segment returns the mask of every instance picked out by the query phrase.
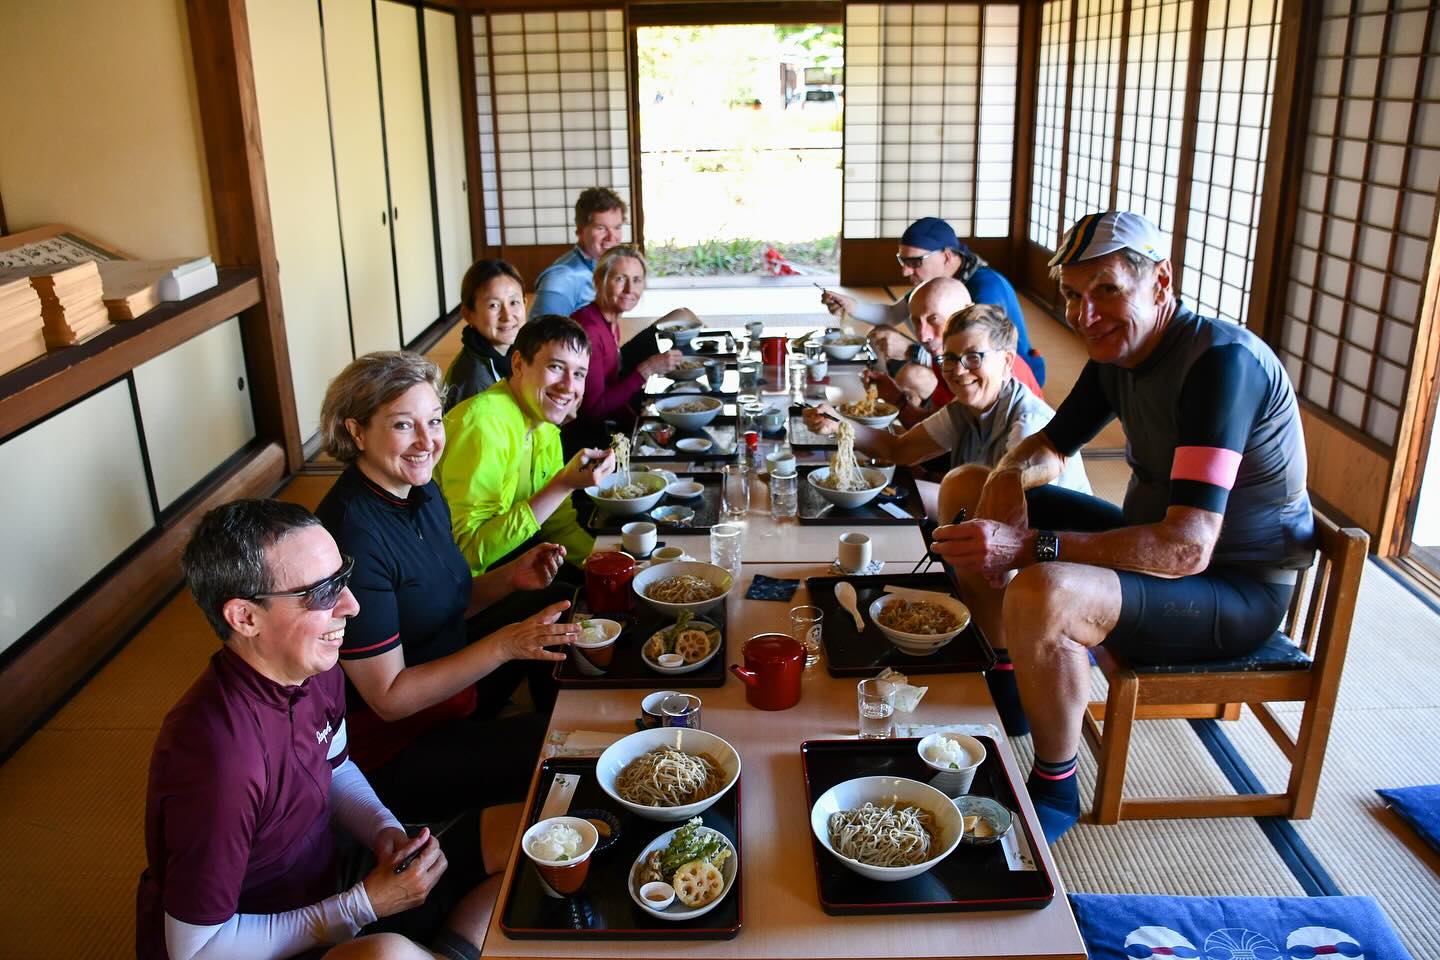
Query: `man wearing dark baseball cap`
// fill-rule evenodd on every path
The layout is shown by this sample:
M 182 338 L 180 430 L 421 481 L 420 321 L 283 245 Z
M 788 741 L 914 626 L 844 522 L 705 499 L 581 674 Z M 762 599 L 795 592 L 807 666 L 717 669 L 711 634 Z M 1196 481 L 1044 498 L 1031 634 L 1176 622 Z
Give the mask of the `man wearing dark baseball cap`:
M 1314 523 L 1306 489 L 1306 457 L 1296 399 L 1287 375 L 1272 349 L 1242 326 L 1196 315 L 1177 300 L 1167 241 L 1150 221 L 1134 213 L 1110 211 L 1083 216 L 1067 233 L 1050 263 L 1066 307 L 1066 320 L 1084 343 L 1090 359 L 1048 426 L 1021 442 L 989 473 L 963 468 L 947 477 L 939 499 L 943 517 L 967 506 L 973 519 L 936 530 L 935 550 L 957 570 L 976 619 L 1013 661 L 1020 701 L 1034 733 L 1035 764 L 1027 785 L 1049 841 L 1057 840 L 1079 817 L 1075 760 L 1090 683 L 1087 648 L 1103 644 L 1130 662 L 1160 664 L 1225 659 L 1249 654 L 1275 632 L 1288 606 L 1298 571 L 1310 565 Z M 1046 484 L 1113 417 L 1126 433 L 1131 479 L 1123 507 Z
M 1031 346 L 1018 297 L 1010 282 L 958 239 L 952 227 L 942 218 L 926 217 L 913 222 L 901 236 L 896 257 L 902 274 L 914 288 L 927 280 L 939 277 L 954 277 L 965 284 L 974 303 L 992 304 L 1002 308 L 1018 332 L 1017 359 L 1029 367 L 1020 371 L 1020 363 L 1015 364 L 1017 376 L 1038 394 L 1045 378 L 1044 360 Z M 824 290 L 821 296 L 822 303 L 832 314 L 849 316 L 864 323 L 901 328 L 908 325 L 908 294 L 892 304 L 863 302 L 831 290 Z M 906 358 L 925 364 L 929 359 L 921 346 Z

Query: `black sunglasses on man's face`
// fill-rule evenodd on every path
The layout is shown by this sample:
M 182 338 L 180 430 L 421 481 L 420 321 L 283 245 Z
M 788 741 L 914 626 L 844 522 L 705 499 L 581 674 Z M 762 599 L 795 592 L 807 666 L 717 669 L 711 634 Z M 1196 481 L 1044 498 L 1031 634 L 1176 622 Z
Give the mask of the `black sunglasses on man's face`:
M 299 598 L 305 608 L 312 611 L 320 611 L 332 609 L 336 606 L 352 575 L 355 562 L 353 558 L 342 554 L 342 565 L 338 571 L 312 585 L 292 591 L 261 593 L 244 598 L 253 601 L 288 598 Z

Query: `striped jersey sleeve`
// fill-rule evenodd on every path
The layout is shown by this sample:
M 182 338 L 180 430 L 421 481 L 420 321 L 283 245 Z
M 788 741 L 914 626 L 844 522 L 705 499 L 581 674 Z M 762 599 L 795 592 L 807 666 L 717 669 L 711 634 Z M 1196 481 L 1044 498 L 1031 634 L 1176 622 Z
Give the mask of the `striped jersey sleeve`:
M 1230 344 L 1209 349 L 1191 365 L 1179 396 L 1177 416 L 1177 440 L 1170 473 L 1171 504 L 1224 513 L 1231 491 L 1234 487 L 1247 442 L 1266 396 L 1267 380 L 1260 362 L 1240 344 Z

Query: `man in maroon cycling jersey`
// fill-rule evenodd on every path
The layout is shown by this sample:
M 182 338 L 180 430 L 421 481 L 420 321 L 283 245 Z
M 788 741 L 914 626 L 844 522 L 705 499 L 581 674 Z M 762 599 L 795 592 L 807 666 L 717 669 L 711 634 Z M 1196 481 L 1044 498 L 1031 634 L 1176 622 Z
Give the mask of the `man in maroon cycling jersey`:
M 1312 559 L 1313 521 L 1306 489 L 1306 458 L 1298 407 L 1288 377 L 1271 348 L 1241 326 L 1196 315 L 1178 301 L 1163 239 L 1152 223 L 1132 213 L 1104 212 L 1085 216 L 1070 229 L 1050 265 L 1065 302 L 1067 323 L 1081 336 L 1090 359 L 1049 425 L 1017 445 L 990 473 L 963 468 L 947 477 L 940 496 L 940 515 L 954 517 L 963 506 L 974 519 L 936 530 L 936 550 L 957 570 L 978 622 L 1013 658 L 1019 698 L 1034 732 L 1035 765 L 1027 786 L 1051 843 L 1073 824 L 1080 813 L 1074 766 L 1090 686 L 1088 648 L 1102 643 L 1134 662 L 1164 664 L 1244 656 L 1271 636 L 1281 621 L 1300 570 Z M 1116 417 L 1124 428 L 1131 479 L 1122 507 L 1047 484 L 1080 448 Z

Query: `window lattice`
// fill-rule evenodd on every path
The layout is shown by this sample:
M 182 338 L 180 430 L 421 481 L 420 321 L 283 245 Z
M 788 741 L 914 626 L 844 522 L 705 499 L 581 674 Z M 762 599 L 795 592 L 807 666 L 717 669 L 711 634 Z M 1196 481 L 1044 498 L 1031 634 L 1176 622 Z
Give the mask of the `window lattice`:
M 1014 147 L 1014 125 L 1019 52 L 1019 6 L 1015 4 L 848 4 L 846 11 L 846 75 L 844 236 L 854 239 L 896 237 L 919 216 L 939 216 L 949 221 L 959 236 L 1008 236 Z
M 1309 123 L 1280 340 L 1281 356 L 1301 396 L 1388 447 L 1395 445 L 1422 299 L 1429 246 L 1435 227 L 1435 196 L 1440 184 L 1440 11 L 1415 2 L 1376 6 L 1377 12 L 1352 12 L 1349 2 L 1327 0 L 1320 28 Z
M 480 61 L 480 36 L 477 32 L 477 90 L 489 90 L 493 99 L 494 139 L 491 145 L 481 127 L 482 164 L 487 148 L 494 149 L 503 243 L 517 245 L 568 243 L 574 237 L 573 206 L 578 191 L 591 186 L 609 186 L 629 203 L 628 91 L 623 11 L 614 9 L 490 14 L 488 64 Z M 487 236 L 491 222 L 487 195 Z
M 1077 3 L 1070 121 L 1070 136 L 1065 184 L 1065 224 L 1066 228 L 1088 212 L 1108 209 L 1110 205 L 1122 13 L 1121 0 L 1081 0 Z
M 1279 34 L 1281 0 L 1212 0 L 1208 9 L 1198 109 L 1189 217 L 1187 224 L 1181 294 L 1200 313 L 1244 324 L 1247 314 L 1257 236 Z
M 1066 111 L 1070 0 L 1048 0 L 1043 4 L 1039 56 L 1039 69 L 1029 225 L 1029 240 L 1048 249 L 1056 248 L 1065 226 L 1059 220 L 1063 142 Z
M 1117 187 L 1117 207 L 1144 215 L 1168 235 L 1174 232 L 1191 18 L 1191 3 L 1178 0 L 1131 0 Z

